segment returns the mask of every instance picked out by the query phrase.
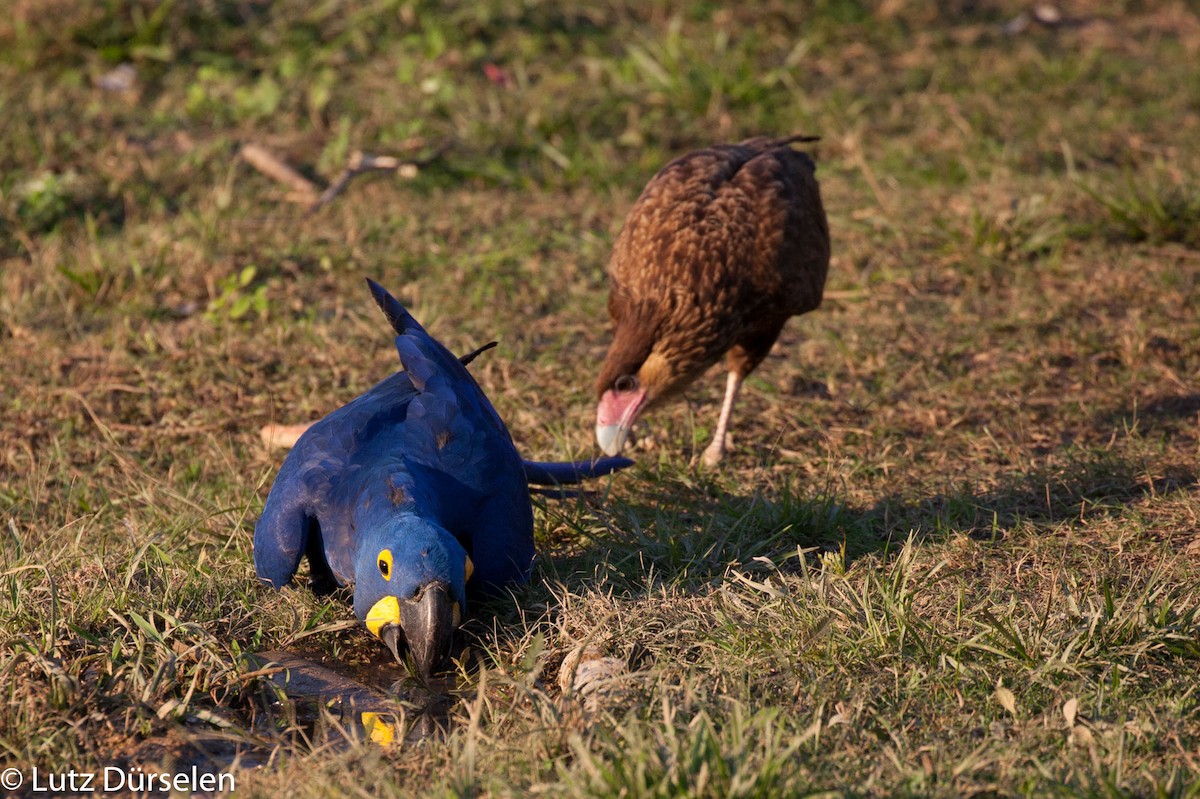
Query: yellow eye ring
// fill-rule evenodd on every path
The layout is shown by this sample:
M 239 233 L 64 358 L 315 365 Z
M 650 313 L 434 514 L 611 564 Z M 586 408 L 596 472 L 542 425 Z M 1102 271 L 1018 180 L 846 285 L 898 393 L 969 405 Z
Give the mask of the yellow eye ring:
M 384 549 L 379 552 L 377 565 L 381 574 L 385 579 L 390 581 L 393 567 L 393 557 L 390 549 Z
M 469 580 L 474 572 L 474 567 L 473 562 L 469 555 L 465 558 L 465 576 L 464 580 Z

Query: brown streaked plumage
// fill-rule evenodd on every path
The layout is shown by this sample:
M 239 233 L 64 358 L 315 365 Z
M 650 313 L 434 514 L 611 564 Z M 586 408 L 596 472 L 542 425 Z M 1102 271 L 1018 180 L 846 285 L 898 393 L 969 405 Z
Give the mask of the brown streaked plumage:
M 788 145 L 816 138 L 798 136 L 785 139 L 756 138 L 691 152 L 669 163 L 650 181 L 627 216 L 609 263 L 610 289 L 608 309 L 615 326 L 614 338 L 598 377 L 597 437 L 602 448 L 614 455 L 623 445 L 630 426 L 640 413 L 677 395 L 724 355 L 730 375 L 715 437 L 704 453 L 705 463 L 714 464 L 723 456 L 730 413 L 742 380 L 764 359 L 788 319 L 820 306 L 830 255 L 828 227 L 811 158 Z

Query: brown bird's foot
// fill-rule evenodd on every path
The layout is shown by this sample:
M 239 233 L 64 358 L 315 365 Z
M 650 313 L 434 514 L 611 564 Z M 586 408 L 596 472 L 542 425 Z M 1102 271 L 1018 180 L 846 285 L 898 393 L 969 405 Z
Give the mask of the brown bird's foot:
M 727 435 L 721 438 L 716 438 L 707 446 L 702 455 L 701 460 L 703 465 L 710 468 L 718 466 L 723 460 L 727 450 L 732 448 L 731 436 Z

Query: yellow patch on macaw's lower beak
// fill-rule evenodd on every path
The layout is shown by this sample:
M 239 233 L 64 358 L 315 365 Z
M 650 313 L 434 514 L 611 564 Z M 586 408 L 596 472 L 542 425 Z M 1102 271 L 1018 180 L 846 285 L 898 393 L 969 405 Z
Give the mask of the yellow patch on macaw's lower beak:
M 365 618 L 365 625 L 372 634 L 381 637 L 382 629 L 388 624 L 400 625 L 400 608 L 398 599 L 394 596 L 387 596 L 374 604 Z

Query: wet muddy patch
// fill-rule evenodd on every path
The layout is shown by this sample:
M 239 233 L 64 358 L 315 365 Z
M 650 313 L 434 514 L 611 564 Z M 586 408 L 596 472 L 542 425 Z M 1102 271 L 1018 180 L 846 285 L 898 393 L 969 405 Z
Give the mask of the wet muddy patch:
M 196 773 L 216 776 L 271 767 L 289 756 L 343 752 L 357 746 L 397 747 L 444 739 L 451 727 L 450 715 L 455 699 L 451 677 L 420 682 L 385 653 L 364 662 L 345 663 L 308 652 L 266 651 L 243 656 L 246 688 L 240 699 L 215 709 L 193 708 L 178 722 L 141 741 L 133 750 L 108 758 L 114 767 L 138 778 L 159 773 Z M 219 791 L 193 795 L 221 795 Z
M 443 738 L 450 727 L 449 716 L 454 699 L 449 692 L 453 687 L 447 679 L 435 679 L 422 683 L 412 678 L 392 660 L 383 656 L 360 664 L 346 664 L 284 651 L 268 651 L 248 656 L 248 661 L 261 675 L 260 690 L 265 692 L 260 707 L 265 717 L 258 723 L 275 724 L 281 731 L 321 745 L 336 745 L 339 737 L 345 745 L 366 741 L 383 745 Z

